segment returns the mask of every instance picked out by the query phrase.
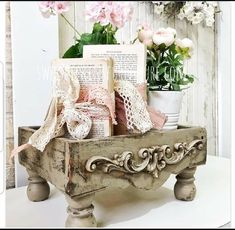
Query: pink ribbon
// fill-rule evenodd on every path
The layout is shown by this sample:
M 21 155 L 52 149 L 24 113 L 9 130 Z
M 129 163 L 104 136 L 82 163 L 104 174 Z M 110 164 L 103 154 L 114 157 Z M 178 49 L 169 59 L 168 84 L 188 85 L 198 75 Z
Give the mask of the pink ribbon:
M 80 91 L 80 95 L 78 101 L 77 99 L 78 104 L 80 102 L 91 102 L 95 104 L 105 105 L 109 110 L 111 119 L 112 119 L 113 124 L 117 124 L 116 119 L 115 110 L 115 106 L 112 98 L 108 90 L 98 86 L 91 86 L 87 87 L 83 87 Z M 102 116 L 96 115 L 93 116 L 91 113 L 91 117 L 96 118 L 102 118 Z
M 84 102 L 91 102 L 97 104 L 104 105 L 108 108 L 110 113 L 110 117 L 112 120 L 113 124 L 122 124 L 126 126 L 127 122 L 123 99 L 120 96 L 116 91 L 115 94 L 115 111 L 114 106 L 110 95 L 106 89 L 95 86 L 91 86 L 93 87 L 85 88 L 81 89 L 79 97 L 77 101 L 78 104 Z M 154 128 L 158 129 L 162 129 L 167 119 L 166 115 L 162 113 L 154 108 L 147 105 L 146 87 L 146 83 L 142 83 L 136 87 L 146 104 L 147 111 L 148 111 Z M 15 148 L 11 153 L 10 159 L 16 155 L 20 152 L 26 149 L 31 146 L 29 143 L 27 143 Z M 96 114 L 89 114 L 87 110 L 87 115 L 94 118 L 104 118 Z M 59 109 L 58 107 L 58 112 L 57 116 L 59 116 L 63 110 L 63 106 Z M 116 117 L 115 115 L 116 112 Z

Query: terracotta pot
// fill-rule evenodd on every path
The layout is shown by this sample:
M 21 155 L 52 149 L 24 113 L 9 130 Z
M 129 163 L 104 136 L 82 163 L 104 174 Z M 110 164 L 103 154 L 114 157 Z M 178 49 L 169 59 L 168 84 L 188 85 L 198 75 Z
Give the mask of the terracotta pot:
M 159 110 L 164 113 L 168 116 L 168 119 L 163 128 L 163 130 L 172 130 L 177 129 L 178 125 L 179 115 L 180 117 L 180 112 L 183 96 L 183 92 L 181 91 L 149 91 L 148 94 L 148 104 L 158 110 Z

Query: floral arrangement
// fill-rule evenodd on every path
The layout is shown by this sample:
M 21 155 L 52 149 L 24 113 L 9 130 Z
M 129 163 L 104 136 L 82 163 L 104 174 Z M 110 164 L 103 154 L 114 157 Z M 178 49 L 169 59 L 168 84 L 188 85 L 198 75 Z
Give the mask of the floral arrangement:
M 210 27 L 213 26 L 214 22 L 215 22 L 214 15 L 219 12 L 217 3 L 214 1 L 151 1 L 154 5 L 154 12 L 160 15 L 164 14 L 168 16 L 169 17 L 173 16 L 177 16 L 180 20 L 186 19 L 187 20 L 193 24 L 198 24 L 204 21 L 206 25 Z
M 129 2 L 103 1 L 97 1 L 91 2 L 87 4 L 86 11 L 86 19 L 94 22 L 93 29 L 91 33 L 86 33 L 80 34 L 66 18 L 62 13 L 69 10 L 69 2 L 63 1 L 44 1 L 39 3 L 39 7 L 44 17 L 48 17 L 52 15 L 60 14 L 66 21 L 76 32 L 79 37 L 75 39 L 75 44 L 68 49 L 63 56 L 63 58 L 77 58 L 82 57 L 83 51 L 83 46 L 90 44 L 117 44 L 117 41 L 115 37 L 117 31 L 124 26 L 126 22 L 131 21 L 133 12 L 133 5 Z
M 191 58 L 192 53 L 193 49 L 193 43 L 190 39 L 186 38 L 182 39 L 178 39 L 176 35 L 176 30 L 170 27 L 166 28 L 161 28 L 154 32 L 148 25 L 143 25 L 138 28 L 138 40 L 147 46 L 147 66 L 146 71 L 148 86 L 149 90 L 168 90 L 179 91 L 191 83 L 193 83 L 195 77 L 192 75 L 184 73 L 184 60 Z
M 171 28 L 161 28 L 155 32 L 146 25 L 142 25 L 138 30 L 138 36 L 133 43 L 138 39 L 141 42 L 147 46 L 147 76 L 148 86 L 150 90 L 181 90 L 183 85 L 185 86 L 194 81 L 194 76 L 192 75 L 185 74 L 183 68 L 184 60 L 191 57 L 193 45 L 191 40 L 187 38 L 181 40 L 177 38 L 175 29 Z M 66 21 L 76 32 L 79 38 L 75 38 L 75 45 L 73 45 L 67 50 L 63 56 L 63 58 L 78 58 L 83 56 L 83 46 L 90 44 L 118 44 L 115 36 L 118 29 L 122 28 L 126 23 L 132 19 L 133 11 L 133 7 L 130 2 L 108 1 L 94 1 L 87 4 L 85 13 L 86 19 L 91 21 L 94 23 L 93 28 L 91 33 L 84 33 L 80 34 L 66 18 L 63 13 L 69 10 L 70 3 L 65 1 L 44 1 L 39 3 L 39 9 L 44 17 L 48 18 L 52 15 L 61 15 Z M 160 5 L 169 5 L 170 2 L 160 3 Z

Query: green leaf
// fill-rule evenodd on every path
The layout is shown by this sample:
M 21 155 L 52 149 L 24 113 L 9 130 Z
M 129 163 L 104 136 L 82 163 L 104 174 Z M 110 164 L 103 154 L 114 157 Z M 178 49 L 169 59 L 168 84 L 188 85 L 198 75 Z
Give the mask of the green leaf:
M 176 91 L 180 91 L 180 86 L 176 84 L 172 84 L 173 90 Z
M 105 27 L 101 25 L 99 24 L 101 23 L 95 23 L 93 26 L 92 34 L 93 33 L 98 33 L 96 32 L 102 33 L 104 31 Z
M 94 33 L 92 33 L 92 44 L 103 44 L 104 42 L 104 35 L 102 33 L 98 32 Z
M 192 75 L 186 75 L 186 77 L 190 83 L 193 83 L 194 81 L 194 76 Z
M 64 54 L 62 58 L 75 58 L 79 57 L 79 54 L 77 45 L 74 45 L 70 47 Z
M 81 35 L 80 42 L 82 42 L 84 44 L 90 44 L 92 40 L 92 34 L 88 33 L 85 33 Z

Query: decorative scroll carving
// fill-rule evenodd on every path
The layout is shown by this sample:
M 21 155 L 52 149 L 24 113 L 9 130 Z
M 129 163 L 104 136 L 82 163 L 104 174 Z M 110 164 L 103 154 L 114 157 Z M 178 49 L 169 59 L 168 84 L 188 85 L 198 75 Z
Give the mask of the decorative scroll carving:
M 94 156 L 88 159 L 85 166 L 87 171 L 92 172 L 96 170 L 97 166 L 102 167 L 103 172 L 108 173 L 115 170 L 133 174 L 141 172 L 146 172 L 151 174 L 157 178 L 159 174 L 159 172 L 163 169 L 168 165 L 176 164 L 182 160 L 186 155 L 196 154 L 197 150 L 202 150 L 203 146 L 203 141 L 199 139 L 193 141 L 188 144 L 184 142 L 185 143 L 175 143 L 173 152 L 168 145 L 157 146 L 153 146 L 149 148 L 144 148 L 140 149 L 136 157 L 131 151 L 125 151 L 120 154 L 115 154 L 113 160 L 106 157 L 100 156 Z

